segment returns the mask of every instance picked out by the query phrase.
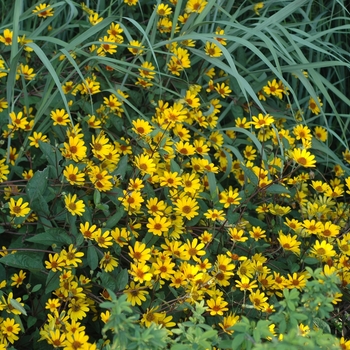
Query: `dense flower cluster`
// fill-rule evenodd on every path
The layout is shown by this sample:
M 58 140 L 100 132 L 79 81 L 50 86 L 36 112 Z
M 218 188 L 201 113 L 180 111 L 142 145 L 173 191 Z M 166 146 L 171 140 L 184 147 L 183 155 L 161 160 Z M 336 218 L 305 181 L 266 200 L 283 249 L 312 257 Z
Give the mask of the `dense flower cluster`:
M 231 108 L 236 101 L 233 83 L 225 71 L 209 59 L 222 59 L 227 43 L 226 30 L 216 26 L 212 41 L 203 42 L 187 39 L 168 42 L 153 52 L 142 37 L 130 33 L 122 22 L 114 21 L 103 26 L 104 16 L 81 4 L 88 31 L 101 25 L 94 41 L 73 52 L 54 53 L 50 61 L 66 68 L 62 75 L 60 100 L 44 95 L 40 76 L 48 73 L 40 67 L 30 37 L 17 37 L 24 53 L 16 69 L 16 90 L 38 89 L 40 98 L 46 98 L 46 109 L 41 108 L 40 101 L 20 96 L 12 104 L 1 87 L 0 112 L 10 110 L 8 122 L 2 125 L 0 172 L 3 227 L 8 233 L 0 252 L 11 273 L 0 284 L 0 347 L 15 343 L 25 331 L 18 320 L 30 312 L 33 316 L 29 329 L 35 325 L 38 340 L 45 341 L 54 348 L 75 349 L 97 349 L 95 335 L 108 320 L 111 312 L 100 309 L 99 304 L 109 298 L 108 289 L 120 294 L 124 293 L 145 327 L 155 323 L 171 331 L 178 321 L 187 317 L 180 305 L 205 300 L 207 322 L 229 336 L 233 334 L 232 328 L 245 314 L 258 319 L 267 318 L 276 311 L 274 306 L 283 296 L 283 289 L 303 290 L 309 278 L 305 266 L 322 267 L 325 277 L 335 273 L 339 279 L 339 292 L 331 295 L 334 305 L 342 305 L 344 292 L 350 283 L 350 252 L 349 215 L 350 176 L 344 164 L 327 162 L 327 127 L 304 122 L 307 115 L 320 115 L 323 106 L 321 97 L 308 97 L 304 111 L 290 104 L 290 91 L 283 82 L 273 78 L 266 80 L 255 96 L 267 110 L 251 103 L 239 103 L 239 112 L 232 113 Z M 191 16 L 201 14 L 208 2 L 201 0 L 188 0 L 178 17 L 174 17 L 175 1 L 154 7 L 159 42 L 184 27 Z M 40 20 L 55 18 L 57 9 L 42 2 L 32 10 L 32 17 Z M 29 258 L 29 251 L 38 251 L 39 267 L 13 264 L 10 256 Z M 11 72 L 5 55 L 0 60 L 0 83 L 2 87 Z M 13 44 L 13 28 L 5 28 L 0 37 L 1 49 Z M 300 322 L 299 333 L 305 337 L 310 328 Z M 350 163 L 350 151 L 345 149 L 343 155 L 345 163 Z M 263 2 L 253 6 L 257 16 L 263 8 Z M 278 336 L 278 325 L 271 325 L 271 335 Z M 31 268 L 41 272 L 42 276 L 30 275 Z M 278 105 L 283 112 L 274 113 L 272 106 Z M 124 0 L 126 5 L 135 6 L 137 1 Z M 208 57 L 203 67 L 198 57 Z M 40 302 L 36 305 L 34 293 L 39 294 Z M 99 324 L 89 333 L 92 322 Z M 291 74 L 286 79 L 298 79 Z M 117 59 L 125 65 L 117 66 Z

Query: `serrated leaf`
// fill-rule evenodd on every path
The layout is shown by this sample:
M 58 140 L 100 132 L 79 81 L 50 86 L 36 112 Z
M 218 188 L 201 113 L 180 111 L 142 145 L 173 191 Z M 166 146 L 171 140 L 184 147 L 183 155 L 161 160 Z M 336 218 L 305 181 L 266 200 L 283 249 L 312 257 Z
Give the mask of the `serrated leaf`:
M 47 167 L 42 171 L 36 171 L 33 176 L 29 181 L 26 188 L 26 192 L 28 196 L 31 201 L 35 200 L 39 195 L 43 195 L 47 187 L 48 179 L 48 175 L 49 171 Z
M 10 254 L 0 258 L 0 263 L 13 267 L 21 269 L 26 269 L 30 271 L 39 271 L 44 269 L 42 261 L 43 255 L 43 254 L 36 252 L 27 252 L 19 251 L 14 254 Z
M 72 239 L 66 232 L 66 231 L 60 228 L 53 228 L 43 233 L 37 234 L 34 236 L 27 239 L 25 240 L 34 243 L 38 243 L 47 246 L 55 244 L 59 246 L 73 244 Z
M 30 203 L 30 208 L 39 215 L 42 214 L 49 216 L 50 214 L 50 212 L 48 204 L 44 197 L 40 193 L 36 193 L 36 194 L 32 199 Z

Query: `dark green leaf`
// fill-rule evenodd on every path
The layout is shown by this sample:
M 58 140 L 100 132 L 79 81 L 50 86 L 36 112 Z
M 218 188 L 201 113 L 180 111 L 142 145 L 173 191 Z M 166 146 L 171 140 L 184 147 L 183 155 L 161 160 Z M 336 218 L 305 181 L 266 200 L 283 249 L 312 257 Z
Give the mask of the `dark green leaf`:
M 51 246 L 51 245 L 55 244 L 58 246 L 73 244 L 72 237 L 68 235 L 64 229 L 58 228 L 53 228 L 43 233 L 37 234 L 34 236 L 27 239 L 26 241 L 37 243 L 47 246 Z
M 98 266 L 99 258 L 98 260 L 98 255 L 95 247 L 89 242 L 90 243 L 87 251 L 87 262 L 91 270 L 95 270 Z
M 9 266 L 21 269 L 26 269 L 30 271 L 41 270 L 44 268 L 42 263 L 43 255 L 42 253 L 34 252 L 27 252 L 19 251 L 14 254 L 10 254 L 0 258 L 0 263 Z

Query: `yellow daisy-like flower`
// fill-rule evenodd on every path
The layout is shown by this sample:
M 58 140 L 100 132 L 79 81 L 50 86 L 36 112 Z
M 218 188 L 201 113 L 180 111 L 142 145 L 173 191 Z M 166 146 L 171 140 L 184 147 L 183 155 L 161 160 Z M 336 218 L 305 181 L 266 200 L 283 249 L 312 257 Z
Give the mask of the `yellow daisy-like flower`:
M 152 175 L 156 171 L 156 167 L 154 162 L 152 158 L 151 158 L 147 155 L 142 154 L 140 155 L 135 157 L 135 163 L 136 167 L 140 170 L 142 175 L 147 175 L 145 174 Z
M 252 116 L 252 122 L 249 123 L 252 125 L 254 125 L 255 129 L 259 129 L 265 127 L 266 127 L 274 123 L 274 117 L 269 115 L 270 114 L 263 115 L 261 112 L 260 114 L 259 112 L 258 117 L 254 116 Z
M 74 137 L 70 136 L 68 140 L 68 144 L 66 141 L 64 144 L 63 155 L 67 158 L 71 159 L 76 162 L 80 161 L 81 160 L 86 157 L 86 154 L 87 148 L 84 144 L 84 141 L 82 140 L 77 136 Z
M 48 142 L 47 136 L 42 134 L 41 132 L 37 133 L 38 132 L 33 132 L 33 136 L 28 137 L 28 138 L 31 142 L 30 141 L 30 146 L 35 146 L 33 147 L 39 148 L 39 141 L 46 142 Z
M 224 83 L 217 83 L 215 87 L 215 89 L 219 95 L 223 98 L 227 97 L 233 91 Z
M 293 130 L 293 134 L 295 135 L 297 140 L 306 140 L 310 141 L 312 140 L 312 136 L 311 131 L 306 125 L 299 124 L 295 126 Z
M 221 220 L 221 221 L 225 219 L 224 212 L 223 210 L 212 209 L 208 209 L 206 213 L 204 213 L 204 216 L 208 219 L 212 221 Z
M 206 42 L 204 50 L 206 54 L 207 55 L 211 57 L 218 57 L 222 56 L 222 52 L 220 48 L 214 43 L 210 42 Z
M 11 119 L 11 124 L 8 125 L 9 130 L 10 129 L 17 130 L 21 129 L 25 131 L 28 125 L 29 124 L 26 115 L 25 117 L 22 111 L 21 111 L 16 114 L 13 110 L 12 112 L 9 113 L 9 115 Z
M 311 255 L 321 259 L 323 261 L 325 261 L 330 258 L 336 255 L 333 245 L 324 240 L 320 242 L 321 241 L 317 240 L 316 241 L 311 250 L 310 251 Z
M 185 10 L 186 13 L 201 13 L 204 9 L 207 4 L 207 1 L 205 0 L 188 0 Z
M 130 41 L 128 49 L 133 55 L 138 55 L 142 53 L 143 51 L 144 46 L 138 41 L 137 40 L 134 40 Z
M 198 211 L 199 207 L 197 202 L 195 199 L 188 197 L 183 197 L 185 198 L 178 199 L 175 204 L 175 211 L 189 220 L 198 215 Z
M 280 99 L 282 99 L 284 90 L 283 89 L 280 84 L 275 80 L 277 79 L 273 79 L 273 81 L 268 81 L 268 83 L 267 85 L 263 87 L 263 92 L 264 90 L 265 94 L 275 96 L 279 98 Z
M 319 140 L 322 142 L 325 142 L 327 140 L 328 134 L 327 130 L 324 128 L 320 126 L 316 126 L 314 129 L 314 136 Z
M 63 172 L 63 174 L 68 182 L 72 185 L 83 185 L 84 183 L 84 178 L 85 174 L 84 173 L 80 173 L 80 171 L 78 167 L 73 165 L 74 164 L 70 164 L 66 166 Z
M 27 202 L 23 202 L 23 198 L 19 198 L 16 202 L 13 198 L 10 198 L 9 207 L 11 216 L 12 215 L 18 217 L 25 217 L 30 211 L 29 203 Z
M 54 110 L 56 111 L 51 111 L 50 115 L 52 120 L 54 121 L 53 125 L 55 126 L 56 125 L 66 126 L 70 121 L 68 113 L 63 109 L 59 110 L 59 109 Z
M 316 166 L 316 163 L 315 156 L 313 155 L 305 149 L 296 148 L 292 151 L 291 152 L 291 158 L 297 163 L 305 168 L 314 167 Z
M 77 215 L 81 216 L 85 211 L 85 205 L 83 201 L 84 200 L 77 200 L 77 196 L 75 193 L 73 196 L 70 194 L 69 194 L 64 197 L 65 205 L 67 209 L 73 216 Z
M 32 12 L 38 16 L 38 17 L 43 18 L 52 17 L 54 14 L 54 9 L 50 7 L 52 6 L 45 4 L 47 3 L 42 3 L 35 7 L 35 8 Z
M 135 284 L 135 282 L 131 281 L 129 285 L 128 284 L 123 292 L 123 293 L 127 295 L 127 301 L 131 303 L 134 307 L 137 303 L 137 305 L 141 306 L 142 302 L 146 301 L 146 295 L 149 295 L 148 291 L 143 289 L 140 284 Z
M 137 134 L 141 136 L 144 136 L 149 134 L 152 132 L 153 128 L 148 121 L 140 119 L 139 119 L 131 121 L 133 126 L 134 126 L 132 130 Z
M 282 231 L 279 231 L 279 237 L 277 238 L 281 246 L 284 250 L 293 252 L 294 254 L 299 255 L 300 253 L 300 248 L 301 242 L 298 242 L 297 238 L 298 236 L 297 235 L 291 236 L 290 234 L 286 235 L 283 234 Z
M 154 233 L 152 234 L 160 236 L 164 233 L 169 231 L 169 227 L 171 226 L 171 221 L 169 221 L 166 217 L 162 217 L 158 215 L 157 214 L 154 218 L 150 217 L 148 219 L 147 227 L 149 232 Z
M 309 105 L 308 107 L 314 115 L 315 114 L 319 114 L 321 110 L 320 109 L 323 105 L 320 98 L 318 97 L 317 96 L 319 107 L 315 101 L 311 96 L 309 100 Z
M 6 29 L 3 31 L 3 35 L 0 35 L 0 43 L 1 41 L 4 45 L 8 46 L 12 45 L 13 32 L 8 29 Z
M 228 309 L 226 306 L 229 304 L 219 296 L 218 297 L 207 300 L 208 310 L 212 316 L 218 315 L 222 316 L 224 311 L 227 311 Z
M 12 344 L 17 340 L 19 339 L 18 335 L 17 335 L 20 331 L 21 329 L 19 324 L 15 322 L 15 320 L 11 318 L 7 318 L 2 320 L 0 328 L 1 333 L 4 340 L 9 342 Z
M 169 5 L 161 3 L 157 7 L 157 14 L 160 16 L 168 16 L 172 14 L 172 10 L 169 6 Z

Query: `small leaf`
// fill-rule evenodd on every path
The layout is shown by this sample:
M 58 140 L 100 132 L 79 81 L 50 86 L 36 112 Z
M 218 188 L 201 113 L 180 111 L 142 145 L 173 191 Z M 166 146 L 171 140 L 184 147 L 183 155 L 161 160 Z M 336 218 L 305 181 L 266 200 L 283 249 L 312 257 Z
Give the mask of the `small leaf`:
M 95 247 L 89 241 L 89 246 L 87 252 L 87 262 L 91 270 L 95 270 L 98 266 L 99 259 L 98 258 L 97 252 Z
M 20 312 L 24 315 L 27 316 L 26 310 L 23 307 L 19 302 L 14 299 L 11 298 L 10 300 L 10 304 L 13 305 L 11 306 Z

